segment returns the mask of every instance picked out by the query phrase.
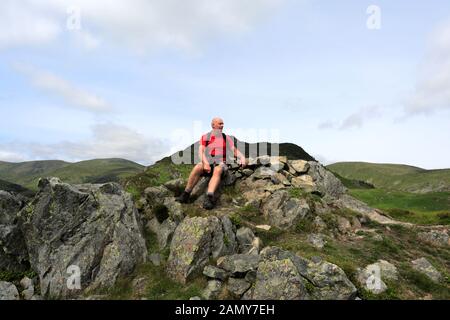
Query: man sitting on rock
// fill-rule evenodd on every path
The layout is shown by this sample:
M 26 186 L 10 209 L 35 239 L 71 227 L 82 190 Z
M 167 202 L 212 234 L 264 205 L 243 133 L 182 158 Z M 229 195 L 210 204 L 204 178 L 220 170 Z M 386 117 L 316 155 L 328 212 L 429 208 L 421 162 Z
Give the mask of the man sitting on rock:
M 216 203 L 215 192 L 228 169 L 226 162 L 227 161 L 226 152 L 227 148 L 233 151 L 234 156 L 239 159 L 238 161 L 243 169 L 246 165 L 246 161 L 245 157 L 235 146 L 232 139 L 223 133 L 224 121 L 220 118 L 214 118 L 211 123 L 212 131 L 202 136 L 200 140 L 199 150 L 199 154 L 201 162 L 196 165 L 191 172 L 185 190 L 177 200 L 182 203 L 187 203 L 189 199 L 192 190 L 202 176 L 211 177 L 207 191 L 207 195 L 203 207 L 208 210 L 213 209 Z

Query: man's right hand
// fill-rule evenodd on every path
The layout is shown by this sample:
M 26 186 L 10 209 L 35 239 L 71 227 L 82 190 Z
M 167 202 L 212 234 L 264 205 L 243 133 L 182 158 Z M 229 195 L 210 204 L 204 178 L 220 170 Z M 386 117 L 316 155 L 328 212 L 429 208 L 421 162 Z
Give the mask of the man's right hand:
M 211 171 L 211 167 L 209 163 L 204 163 L 203 166 L 203 171 L 209 174 Z

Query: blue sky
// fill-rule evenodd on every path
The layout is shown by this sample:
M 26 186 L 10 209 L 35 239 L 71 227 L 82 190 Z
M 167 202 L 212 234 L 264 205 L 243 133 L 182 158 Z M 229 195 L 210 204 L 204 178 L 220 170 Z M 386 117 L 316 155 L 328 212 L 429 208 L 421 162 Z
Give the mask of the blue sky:
M 295 143 L 326 164 L 338 161 L 361 161 L 409 164 L 431 169 L 450 167 L 450 3 L 443 1 L 412 2 L 408 1 L 356 1 L 273 0 L 245 1 L 237 0 L 99 1 L 75 0 L 70 2 L 59 0 L 7 0 L 0 3 L 0 122 L 0 161 L 21 161 L 43 159 L 60 159 L 71 161 L 95 158 L 116 157 L 126 158 L 146 165 L 189 144 L 208 129 L 211 117 L 220 116 L 225 120 L 225 132 L 251 142 L 266 140 Z M 367 22 L 378 17 L 368 7 L 375 5 L 379 10 L 379 29 L 369 29 Z

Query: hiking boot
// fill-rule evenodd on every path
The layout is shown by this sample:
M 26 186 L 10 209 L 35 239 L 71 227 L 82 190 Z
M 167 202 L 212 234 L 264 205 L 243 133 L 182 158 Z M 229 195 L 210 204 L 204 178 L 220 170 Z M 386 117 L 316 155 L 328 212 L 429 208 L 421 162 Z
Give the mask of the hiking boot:
M 214 196 L 208 195 L 207 195 L 203 204 L 203 208 L 207 210 L 210 210 L 214 208 L 216 203 Z
M 177 201 L 181 203 L 186 203 L 188 202 L 190 197 L 190 193 L 189 193 L 185 191 L 183 191 L 183 192 L 180 196 L 176 198 L 176 202 Z

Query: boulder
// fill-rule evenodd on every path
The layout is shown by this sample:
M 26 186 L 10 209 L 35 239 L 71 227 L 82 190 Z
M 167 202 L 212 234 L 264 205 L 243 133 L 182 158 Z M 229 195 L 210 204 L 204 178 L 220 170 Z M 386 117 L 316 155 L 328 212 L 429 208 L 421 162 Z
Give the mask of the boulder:
M 436 270 L 433 266 L 427 259 L 422 257 L 418 259 L 411 261 L 413 268 L 418 271 L 424 274 L 434 282 L 438 283 L 442 280 L 442 276 L 440 272 Z
M 255 238 L 255 236 L 252 230 L 246 227 L 242 227 L 236 231 L 236 236 L 239 246 L 239 253 L 247 253 L 251 250 L 253 246 L 253 242 Z
M 349 220 L 347 218 L 340 216 L 338 216 L 337 219 L 337 226 L 340 233 L 344 234 L 348 232 L 352 229 L 352 227 Z
M 148 222 L 147 226 L 152 232 L 156 234 L 158 243 L 160 249 L 164 249 L 167 245 L 169 245 L 178 224 L 173 221 L 173 220 L 169 218 L 165 220 L 161 223 L 158 222 L 157 218 L 153 218 Z
M 172 192 L 177 195 L 177 194 L 181 194 L 184 190 L 185 186 L 185 180 L 181 178 L 176 179 L 172 180 L 171 180 L 165 183 L 164 182 L 164 187 L 165 187 Z
M 208 265 L 203 270 L 203 275 L 207 276 L 207 277 L 223 281 L 227 279 L 229 275 L 226 271 L 220 268 L 214 266 Z
M 9 282 L 4 281 L 0 281 L 0 300 L 19 300 L 19 293 L 15 285 Z
M 244 279 L 236 278 L 230 278 L 228 279 L 227 288 L 228 292 L 232 293 L 233 298 L 240 299 L 245 292 L 251 287 L 251 283 L 250 283 Z
M 176 201 L 177 200 L 173 197 L 167 197 L 163 199 L 163 204 L 167 209 L 168 214 L 171 219 L 177 224 L 178 224 L 183 220 L 185 215 L 183 209 L 182 204 Z
M 326 169 L 316 161 L 307 161 L 310 167 L 308 171 L 308 175 L 312 177 L 315 183 L 318 187 L 321 193 L 329 197 L 333 198 L 337 198 L 346 193 L 346 187 L 342 184 L 340 180 L 334 176 L 331 172 Z
M 24 202 L 18 197 L 6 191 L 0 190 L 0 270 L 17 271 L 24 271 L 29 268 L 28 259 L 28 253 L 22 232 L 18 224 L 17 215 L 24 205 Z
M 314 287 L 311 294 L 314 299 L 325 300 L 351 300 L 356 297 L 357 289 L 350 281 L 343 270 L 336 265 L 325 261 L 316 262 L 312 261 L 308 263 L 306 277 Z
M 65 298 L 79 295 L 82 291 L 112 286 L 119 276 L 130 274 L 138 263 L 145 261 L 147 252 L 142 230 L 142 222 L 130 194 L 124 191 L 118 183 L 71 185 L 62 182 L 57 178 L 46 178 L 39 181 L 39 190 L 29 207 L 23 209 L 20 213 L 21 224 L 29 252 L 31 267 L 39 274 L 41 293 L 44 297 Z M 80 288 L 68 285 L 75 274 L 79 275 Z
M 291 160 L 287 162 L 291 168 L 295 170 L 295 173 L 300 174 L 307 173 L 310 166 L 308 162 L 304 160 Z
M 254 179 L 271 179 L 271 178 L 276 172 L 277 171 L 273 171 L 271 168 L 261 166 L 263 167 L 258 167 L 251 176 Z
M 314 182 L 312 177 L 308 175 L 303 175 L 295 177 L 294 176 L 291 180 L 291 183 L 293 187 L 304 189 L 308 191 L 313 191 L 317 190 L 317 187 L 315 183 Z
M 199 217 L 186 218 L 177 227 L 173 236 L 170 247 L 170 253 L 167 264 L 167 273 L 173 279 L 183 284 L 187 282 L 190 278 L 195 276 L 201 272 L 212 254 L 213 250 L 213 246 L 212 241 L 214 237 L 214 233 L 220 226 L 220 220 L 216 217 L 211 216 L 207 218 Z
M 202 297 L 207 300 L 212 300 L 217 299 L 222 290 L 222 282 L 218 280 L 209 280 L 207 286 L 202 293 Z
M 244 274 L 250 271 L 254 271 L 257 269 L 260 259 L 259 255 L 243 254 L 233 254 L 235 255 L 226 256 L 222 257 L 217 260 L 217 266 L 235 275 Z
M 260 262 L 257 272 L 255 285 L 252 297 L 255 300 L 301 300 L 309 298 L 304 282 L 296 267 L 290 259 L 282 259 L 284 260 L 264 261 Z
M 262 211 L 264 215 L 268 220 L 270 224 L 278 227 L 282 229 L 289 229 L 295 226 L 299 220 L 305 218 L 310 212 L 310 208 L 306 200 L 304 199 L 291 198 L 286 190 L 279 190 L 274 193 L 268 198 L 263 206 Z
M 227 215 L 220 217 L 220 218 L 216 228 L 213 232 L 212 247 L 212 257 L 217 258 L 221 256 L 233 254 L 238 251 L 238 243 L 236 237 L 236 229 Z

